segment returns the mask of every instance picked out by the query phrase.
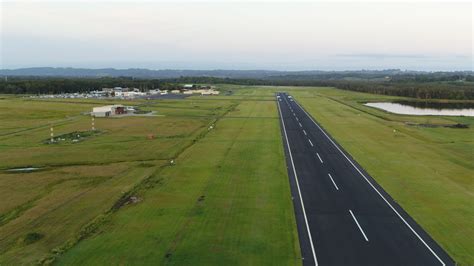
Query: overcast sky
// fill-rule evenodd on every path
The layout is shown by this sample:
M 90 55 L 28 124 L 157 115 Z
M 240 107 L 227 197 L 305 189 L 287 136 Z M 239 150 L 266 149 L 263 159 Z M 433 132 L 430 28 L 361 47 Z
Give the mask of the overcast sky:
M 391 3 L 361 2 L 251 2 L 210 2 L 114 1 L 52 1 L 1 1 L 1 55 L 0 68 L 14 68 L 40 66 L 100 67 L 170 69 L 223 69 L 328 70 L 396 68 L 418 70 L 473 70 L 473 65 L 473 7 L 471 1 L 457 2 L 405 2 Z

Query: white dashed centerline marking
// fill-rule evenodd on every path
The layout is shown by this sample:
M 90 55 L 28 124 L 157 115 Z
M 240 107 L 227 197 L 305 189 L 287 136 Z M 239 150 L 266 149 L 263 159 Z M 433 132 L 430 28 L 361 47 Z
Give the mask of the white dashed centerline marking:
M 312 252 L 315 265 L 318 266 L 318 261 L 316 255 L 313 241 L 306 212 L 304 205 L 304 202 L 302 196 L 298 178 L 297 174 L 292 155 L 291 147 L 290 146 L 287 133 L 286 131 L 286 127 L 284 122 L 282 113 L 280 105 L 278 103 L 278 107 L 281 121 L 288 150 L 292 167 L 297 188 L 300 201 L 306 226 L 308 236 Z
M 296 117 L 296 120 L 299 121 L 298 117 Z
M 309 138 L 308 140 L 309 142 L 312 147 L 313 147 L 313 144 Z
M 336 190 L 340 190 L 339 189 L 332 177 L 331 174 L 328 173 L 328 175 L 330 178 L 333 184 L 336 189 Z
M 303 132 L 306 136 L 308 134 L 306 132 L 303 128 Z
M 349 210 L 350 213 L 355 222 L 362 234 L 364 238 L 367 242 L 369 241 L 365 233 L 358 222 L 356 218 L 351 210 Z
M 441 265 L 445 266 L 445 263 L 438 255 L 423 239 L 403 217 L 390 203 L 381 193 L 369 180 L 362 172 L 349 158 L 336 144 L 328 135 L 315 121 L 302 106 L 295 102 L 295 103 L 311 120 L 334 146 L 347 160 L 354 168 L 365 180 L 376 192 L 384 201 L 394 212 L 401 220 L 413 233 L 438 260 L 441 264 Z
M 320 162 L 323 163 L 323 161 L 320 156 L 319 153 L 316 153 L 318 158 L 319 158 Z
M 300 123 L 298 123 L 301 128 L 302 126 L 302 124 Z

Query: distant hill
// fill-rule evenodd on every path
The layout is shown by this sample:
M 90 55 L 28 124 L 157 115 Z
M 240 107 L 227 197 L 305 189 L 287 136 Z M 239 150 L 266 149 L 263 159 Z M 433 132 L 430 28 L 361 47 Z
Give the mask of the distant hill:
M 262 70 L 174 70 L 170 69 L 162 70 L 155 70 L 135 68 L 125 69 L 103 68 L 103 69 L 69 68 L 36 67 L 34 68 L 8 69 L 0 69 L 0 76 L 27 76 L 50 77 L 86 77 L 90 78 L 97 77 L 123 77 L 146 78 L 155 78 L 160 79 L 186 77 L 205 77 L 228 78 L 245 78 L 256 79 L 279 78 L 286 78 L 290 76 L 293 78 L 306 78 L 310 77 L 316 79 L 341 79 L 353 77 L 374 78 L 404 74 L 421 74 L 430 72 L 402 71 L 398 69 L 378 70 L 340 71 L 320 71 L 316 70 L 304 71 L 284 71 Z M 445 72 L 451 75 L 455 72 Z
M 155 70 L 134 68 L 128 69 L 118 69 L 110 68 L 96 69 L 74 68 L 35 67 L 37 68 L 7 69 L 0 69 L 0 75 L 5 76 L 34 76 L 57 77 L 125 77 L 148 78 L 177 78 L 185 76 L 202 77 L 235 78 L 260 78 L 282 74 L 286 74 L 286 72 L 259 70 Z

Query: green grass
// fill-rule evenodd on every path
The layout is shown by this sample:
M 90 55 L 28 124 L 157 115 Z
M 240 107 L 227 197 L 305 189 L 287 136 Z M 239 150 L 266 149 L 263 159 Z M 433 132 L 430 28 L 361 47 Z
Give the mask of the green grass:
M 0 107 L 3 131 L 0 127 L 0 168 L 19 167 L 27 165 L 46 166 L 54 166 L 78 164 L 110 163 L 134 160 L 145 160 L 170 159 L 186 146 L 190 144 L 195 135 L 204 129 L 208 123 L 223 113 L 231 103 L 227 101 L 206 101 L 198 100 L 175 102 L 155 101 L 150 104 L 141 102 L 133 103 L 143 108 L 156 111 L 161 117 L 145 117 L 99 118 L 95 119 L 95 127 L 102 133 L 79 144 L 44 145 L 44 141 L 50 137 L 50 127 L 53 126 L 55 137 L 77 131 L 86 131 L 91 129 L 91 117 L 80 114 L 90 111 L 93 105 L 86 103 L 73 101 L 69 103 L 50 101 L 15 99 L 8 101 L 4 100 L 0 101 Z M 156 136 L 151 141 L 147 138 L 150 134 Z M 170 115 L 169 106 L 175 106 Z
M 90 116 L 81 114 L 100 104 L 108 104 L 94 100 L 34 100 L 15 97 L 6 97 L 0 101 L 2 125 L 0 131 L 0 194 L 6 199 L 0 205 L 0 265 L 31 264 L 41 261 L 69 264 L 127 264 L 185 263 L 202 264 L 228 262 L 234 264 L 245 262 L 252 264 L 300 264 L 298 240 L 283 153 L 275 102 L 207 97 L 191 97 L 185 100 L 136 101 L 125 103 L 139 106 L 141 110 L 155 111 L 160 116 L 148 117 L 98 118 L 94 122 L 100 133 L 75 144 L 68 141 L 56 144 L 45 144 L 53 124 L 55 136 L 90 130 Z M 1 170 L 23 166 L 41 167 L 40 171 L 26 173 L 12 173 Z M 138 203 L 129 203 L 130 196 L 138 197 Z M 173 158 L 176 164 L 168 165 Z
M 277 91 L 289 91 L 431 236 L 461 265 L 474 265 L 474 201 L 473 162 L 474 118 L 395 115 L 362 105 L 367 101 L 387 101 L 400 98 L 358 93 L 327 88 L 256 87 L 220 84 L 219 89 L 232 94 L 208 97 L 194 96 L 182 100 L 130 101 L 121 103 L 138 106 L 141 110 L 154 111 L 160 116 L 95 119 L 95 124 L 100 133 L 78 143 L 44 144 L 52 124 L 56 135 L 90 130 L 90 116 L 82 115 L 94 106 L 112 103 L 95 100 L 35 100 L 9 96 L 0 96 L 0 193 L 3 199 L 0 204 L 0 265 L 19 264 L 33 264 L 39 261 L 61 264 L 191 264 L 300 265 L 301 257 L 274 95 Z M 10 173 L 2 170 L 24 166 L 42 167 L 39 171 L 27 173 Z M 469 124 L 468 130 L 443 127 L 455 123 Z M 139 202 L 131 203 L 130 196 L 136 197 Z M 437 127 L 423 127 L 425 123 Z
M 2 197 L 8 200 L 1 204 L 2 214 L 7 214 L 7 219 L 0 227 L 0 264 L 4 265 L 23 264 L 30 264 L 40 259 L 69 239 L 74 237 L 83 225 L 91 221 L 97 216 L 109 209 L 112 204 L 118 200 L 123 192 L 128 190 L 155 171 L 156 167 L 143 168 L 132 164 L 123 163 L 115 165 L 88 167 L 80 166 L 63 167 L 48 171 L 24 174 L 0 174 Z M 31 243 L 23 241 L 32 233 L 42 234 L 41 239 Z M 19 208 L 20 212 L 15 213 Z
M 178 157 L 175 166 L 164 169 L 156 176 L 163 180 L 159 186 L 143 191 L 143 203 L 127 208 L 113 215 L 101 232 L 81 242 L 58 260 L 59 264 L 135 264 L 188 264 L 199 265 L 220 264 L 287 265 L 300 264 L 298 240 L 283 153 L 275 102 L 243 102 L 216 123 L 216 127 L 207 134 L 204 138 Z
M 55 136 L 66 136 L 74 132 L 82 132 L 90 130 L 91 117 L 83 114 L 90 111 L 92 107 L 108 103 L 100 101 L 96 103 L 90 100 L 35 100 L 11 96 L 0 98 L 1 121 L 0 126 L 0 193 L 4 199 L 0 204 L 0 265 L 9 264 L 30 264 L 48 255 L 54 249 L 74 240 L 84 227 L 105 213 L 109 212 L 125 193 L 144 182 L 162 166 L 192 144 L 196 136 L 207 130 L 207 125 L 228 108 L 231 103 L 226 101 L 201 103 L 205 108 L 196 107 L 196 111 L 206 116 L 198 117 L 189 115 L 180 109 L 188 107 L 192 103 L 187 101 L 158 101 L 152 102 L 138 101 L 124 103 L 132 105 L 145 106 L 151 103 L 153 110 L 160 114 L 163 110 L 160 104 L 176 106 L 175 113 L 178 117 L 171 117 L 164 114 L 156 117 L 128 117 L 113 119 L 96 119 L 95 124 L 100 133 L 77 143 L 66 142 L 55 144 L 47 144 L 43 141 L 49 138 L 50 126 L 54 127 Z M 40 167 L 40 170 L 27 173 L 11 173 L 3 170 L 24 166 Z M 154 139 L 147 138 L 151 133 Z

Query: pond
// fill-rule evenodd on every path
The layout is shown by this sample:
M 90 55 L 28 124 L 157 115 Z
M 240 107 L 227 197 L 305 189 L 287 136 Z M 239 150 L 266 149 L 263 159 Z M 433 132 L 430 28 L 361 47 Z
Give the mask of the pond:
M 384 110 L 393 113 L 397 114 L 414 115 L 428 115 L 451 116 L 467 116 L 474 117 L 474 103 L 452 103 L 432 102 L 410 101 L 399 101 L 395 102 L 379 102 L 367 103 L 363 105 Z
M 24 168 L 15 168 L 5 170 L 8 172 L 30 172 L 39 170 L 42 168 L 30 167 L 26 167 Z

